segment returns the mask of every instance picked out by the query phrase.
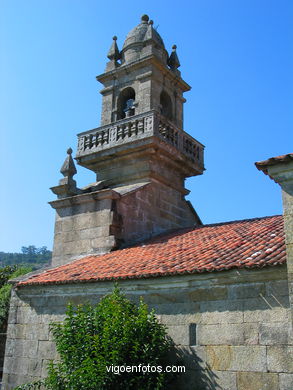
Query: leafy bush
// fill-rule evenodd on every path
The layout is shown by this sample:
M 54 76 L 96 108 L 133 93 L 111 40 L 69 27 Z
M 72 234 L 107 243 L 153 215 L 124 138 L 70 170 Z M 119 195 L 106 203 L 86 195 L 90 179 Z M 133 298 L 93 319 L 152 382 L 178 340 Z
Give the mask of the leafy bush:
M 0 288 L 0 330 L 1 332 L 5 332 L 7 321 L 9 309 L 10 296 L 11 292 L 11 285 L 6 284 Z
M 0 286 L 1 284 L 0 291 L 0 332 L 5 332 L 7 321 L 9 309 L 10 297 L 12 285 L 7 283 L 9 279 L 12 279 L 27 273 L 33 270 L 29 267 L 20 267 L 14 266 L 12 267 L 8 266 L 0 269 Z
M 113 292 L 102 299 L 98 305 L 92 306 L 88 304 L 80 305 L 75 309 L 69 304 L 66 314 L 66 318 L 63 323 L 54 323 L 51 328 L 60 357 L 60 361 L 50 363 L 48 376 L 44 382 L 46 389 L 55 390 L 117 390 L 121 389 L 148 390 L 163 389 L 167 379 L 166 374 L 162 372 L 147 372 L 143 374 L 134 372 L 124 372 L 119 375 L 107 371 L 107 367 L 124 365 L 131 366 L 147 365 L 164 367 L 166 363 L 166 356 L 172 345 L 171 341 L 166 334 L 165 327 L 158 322 L 153 311 L 149 312 L 146 304 L 141 300 L 138 306 L 129 301 L 116 287 Z M 25 389 L 25 387 L 19 386 L 18 390 Z

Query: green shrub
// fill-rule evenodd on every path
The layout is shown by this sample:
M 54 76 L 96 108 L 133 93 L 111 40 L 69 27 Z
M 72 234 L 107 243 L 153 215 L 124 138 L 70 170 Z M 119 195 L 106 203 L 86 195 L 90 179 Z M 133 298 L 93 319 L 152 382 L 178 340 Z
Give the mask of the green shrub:
M 10 279 L 12 274 L 16 271 L 17 267 L 17 266 L 13 265 L 15 266 L 9 266 L 1 267 L 0 270 L 0 287 L 1 287 Z
M 0 330 L 1 332 L 5 332 L 7 321 L 9 309 L 10 296 L 11 292 L 11 285 L 7 284 L 4 284 L 0 289 Z
M 16 267 L 18 266 L 10 267 L 8 266 L 0 269 L 0 279 L 2 284 L 0 288 L 0 332 L 5 332 L 7 321 L 9 309 L 10 297 L 12 285 L 7 283 L 9 279 L 12 279 L 27 273 L 31 271 L 31 267 Z
M 68 306 L 64 322 L 52 324 L 51 328 L 60 357 L 60 361 L 50 363 L 48 376 L 45 380 L 45 388 L 52 390 L 117 390 L 121 389 L 148 390 L 163 389 L 167 378 L 164 372 L 148 373 L 123 372 L 119 375 L 107 371 L 107 367 L 124 365 L 131 366 L 145 365 L 156 366 L 164 366 L 166 362 L 165 358 L 172 345 L 171 341 L 166 334 L 165 327 L 158 322 L 153 311 L 149 312 L 146 304 L 141 300 L 138 306 L 132 303 L 116 287 L 113 292 L 105 297 L 95 307 L 88 304 L 79 305 L 75 310 L 72 305 Z M 18 390 L 26 388 L 19 386 Z

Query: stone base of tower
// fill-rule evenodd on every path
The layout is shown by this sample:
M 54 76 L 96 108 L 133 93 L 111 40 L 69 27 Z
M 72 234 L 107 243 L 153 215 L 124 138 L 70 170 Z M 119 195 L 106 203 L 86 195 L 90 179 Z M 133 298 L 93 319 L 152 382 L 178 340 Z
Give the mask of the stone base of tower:
M 145 182 L 126 185 L 113 188 L 108 188 L 69 197 L 50 202 L 51 206 L 56 209 L 55 231 L 52 266 L 62 265 L 85 255 L 106 253 L 118 248 L 131 245 L 168 231 L 202 224 L 189 202 L 187 202 L 181 192 L 153 178 Z M 88 191 L 96 188 L 94 185 L 86 190 Z
M 196 213 L 190 203 L 185 200 L 184 195 L 177 190 L 155 180 L 153 180 L 143 188 L 131 193 L 126 197 L 122 197 L 117 203 L 117 210 L 122 219 L 122 233 L 123 239 L 126 244 L 132 244 L 171 230 L 200 225 L 201 221 Z

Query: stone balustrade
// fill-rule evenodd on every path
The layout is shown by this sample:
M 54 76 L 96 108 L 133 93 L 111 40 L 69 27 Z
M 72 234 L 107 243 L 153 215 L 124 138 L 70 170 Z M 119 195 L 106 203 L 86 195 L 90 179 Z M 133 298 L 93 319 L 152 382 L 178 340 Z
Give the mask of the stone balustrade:
M 178 129 L 174 124 L 155 111 L 149 111 L 149 112 L 132 116 L 121 120 L 111 124 L 78 134 L 78 148 L 76 157 L 80 157 L 124 144 L 155 136 L 162 139 L 176 148 L 195 163 L 203 165 L 203 152 L 204 146 L 182 130 Z

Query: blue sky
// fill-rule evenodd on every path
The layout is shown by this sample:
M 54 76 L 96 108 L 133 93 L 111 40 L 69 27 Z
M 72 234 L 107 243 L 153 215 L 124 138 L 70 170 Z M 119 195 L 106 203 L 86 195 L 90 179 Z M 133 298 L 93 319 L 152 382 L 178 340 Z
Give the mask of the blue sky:
M 77 142 L 76 133 L 99 126 L 101 99 L 95 76 L 103 72 L 107 60 L 106 55 L 114 35 L 118 36 L 117 44 L 121 47 L 128 31 L 138 24 L 142 14 L 147 12 L 164 41 L 168 51 L 176 43 L 183 78 L 193 87 L 185 96 L 185 130 L 205 145 L 205 175 L 187 179 L 186 186 L 192 193 L 188 196 L 204 223 L 210 223 L 278 214 L 282 211 L 280 188 L 255 168 L 254 162 L 278 155 L 292 152 L 292 99 L 293 91 L 292 68 L 292 1 L 278 0 L 183 0 L 179 2 L 157 1 L 140 2 L 77 0 L 0 0 L 1 9 L 0 24 L 1 85 L 0 98 L 1 115 L 0 120 L 1 142 L 0 166 L 1 172 L 1 220 L 0 251 L 19 251 L 22 245 L 52 246 L 55 211 L 46 203 L 56 197 L 48 188 L 55 185 L 61 177 L 59 171 L 69 146 L 76 150 Z M 78 166 L 77 183 L 82 186 L 94 181 L 94 174 Z

